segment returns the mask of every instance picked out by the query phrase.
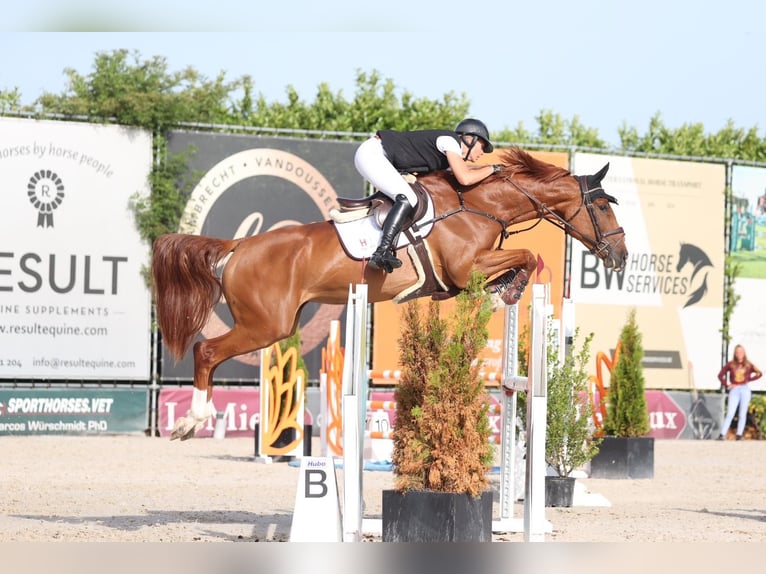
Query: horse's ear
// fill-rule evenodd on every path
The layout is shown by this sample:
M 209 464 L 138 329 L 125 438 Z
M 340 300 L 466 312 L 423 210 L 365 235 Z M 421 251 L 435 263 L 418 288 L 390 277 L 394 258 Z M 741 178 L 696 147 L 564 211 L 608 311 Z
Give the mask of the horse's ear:
M 602 181 L 609 169 L 610 165 L 608 161 L 603 168 L 593 176 L 594 180 L 598 182 Z

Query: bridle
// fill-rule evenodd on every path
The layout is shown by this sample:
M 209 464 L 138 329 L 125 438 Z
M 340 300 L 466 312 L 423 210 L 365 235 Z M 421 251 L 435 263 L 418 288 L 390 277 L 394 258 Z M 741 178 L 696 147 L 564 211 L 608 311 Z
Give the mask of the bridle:
M 537 208 L 539 215 L 538 221 L 529 228 L 512 232 L 514 234 L 530 229 L 539 223 L 543 218 L 560 227 L 568 235 L 572 231 L 581 236 L 583 241 L 590 251 L 601 257 L 611 249 L 611 245 L 606 241 L 607 237 L 624 233 L 623 227 L 619 227 L 604 233 L 600 228 L 595 211 L 594 199 L 604 197 L 611 203 L 618 204 L 616 198 L 606 193 L 600 185 L 592 188 L 588 188 L 587 176 L 573 176 L 578 182 L 581 193 L 581 203 L 576 211 L 568 219 L 564 219 L 518 184 L 506 175 L 504 179 L 529 199 Z M 595 238 L 576 228 L 571 222 L 580 212 L 583 206 L 587 209 L 595 234 Z M 504 229 L 504 237 L 511 235 Z
M 605 233 L 600 229 L 593 202 L 594 198 L 604 197 L 611 203 L 618 204 L 617 199 L 606 193 L 602 186 L 588 188 L 587 176 L 573 176 L 578 182 L 581 193 L 581 202 L 574 214 L 566 220 L 506 175 L 502 178 L 527 197 L 535 206 L 538 212 L 537 221 L 528 227 L 513 231 L 507 230 L 513 223 L 504 220 L 492 214 L 466 206 L 462 191 L 455 187 L 459 203 L 459 207 L 437 216 L 426 222 L 420 223 L 419 227 L 432 224 L 460 213 L 469 213 L 487 218 L 499 224 L 502 228 L 500 240 L 496 249 L 501 249 L 504 240 L 513 235 L 527 231 L 533 228 L 545 219 L 562 229 L 568 235 L 572 230 L 582 237 L 583 241 L 591 252 L 601 257 L 610 251 L 611 247 L 606 238 L 620 233 L 624 234 L 623 228 L 619 227 Z M 585 206 L 588 212 L 595 234 L 595 239 L 576 228 L 571 222 Z M 413 224 L 413 228 L 417 230 L 418 225 Z

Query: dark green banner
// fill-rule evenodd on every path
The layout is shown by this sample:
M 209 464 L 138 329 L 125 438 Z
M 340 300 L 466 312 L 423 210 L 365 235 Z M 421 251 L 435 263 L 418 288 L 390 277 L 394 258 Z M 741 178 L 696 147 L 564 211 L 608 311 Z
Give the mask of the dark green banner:
M 148 428 L 148 389 L 0 389 L 0 435 L 90 435 L 143 432 Z

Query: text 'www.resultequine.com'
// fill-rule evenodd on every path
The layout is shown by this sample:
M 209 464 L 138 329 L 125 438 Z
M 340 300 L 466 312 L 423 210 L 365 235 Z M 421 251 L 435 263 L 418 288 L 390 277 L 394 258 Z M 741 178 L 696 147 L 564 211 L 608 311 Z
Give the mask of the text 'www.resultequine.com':
M 55 325 L 47 325 L 36 322 L 23 324 L 8 324 L 4 325 L 0 324 L 0 335 L 40 335 L 52 337 L 73 336 L 104 336 L 108 335 L 108 328 L 101 326 Z

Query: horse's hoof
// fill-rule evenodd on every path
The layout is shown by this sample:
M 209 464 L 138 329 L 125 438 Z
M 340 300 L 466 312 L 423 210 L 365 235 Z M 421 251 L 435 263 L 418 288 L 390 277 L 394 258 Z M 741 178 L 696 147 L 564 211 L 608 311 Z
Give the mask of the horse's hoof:
M 500 294 L 504 302 L 508 305 L 516 304 L 521 298 L 528 284 L 528 275 L 525 269 L 520 269 L 507 289 Z
M 514 305 L 520 300 L 525 289 L 528 283 L 529 277 L 527 271 L 523 268 L 513 268 L 491 282 L 488 286 L 488 290 L 492 294 L 493 304 L 499 306 L 496 301 L 496 297 L 500 299 L 504 305 Z
M 186 418 L 178 418 L 175 423 L 172 431 L 170 440 L 180 439 L 182 441 L 186 440 L 194 436 L 196 428 L 192 421 Z
M 186 440 L 194 437 L 195 435 L 195 430 L 193 427 L 191 430 L 182 436 L 180 438 L 181 442 Z
M 505 304 L 500 294 L 496 292 L 490 292 L 490 298 L 491 310 L 494 312 L 499 310 L 503 308 Z

